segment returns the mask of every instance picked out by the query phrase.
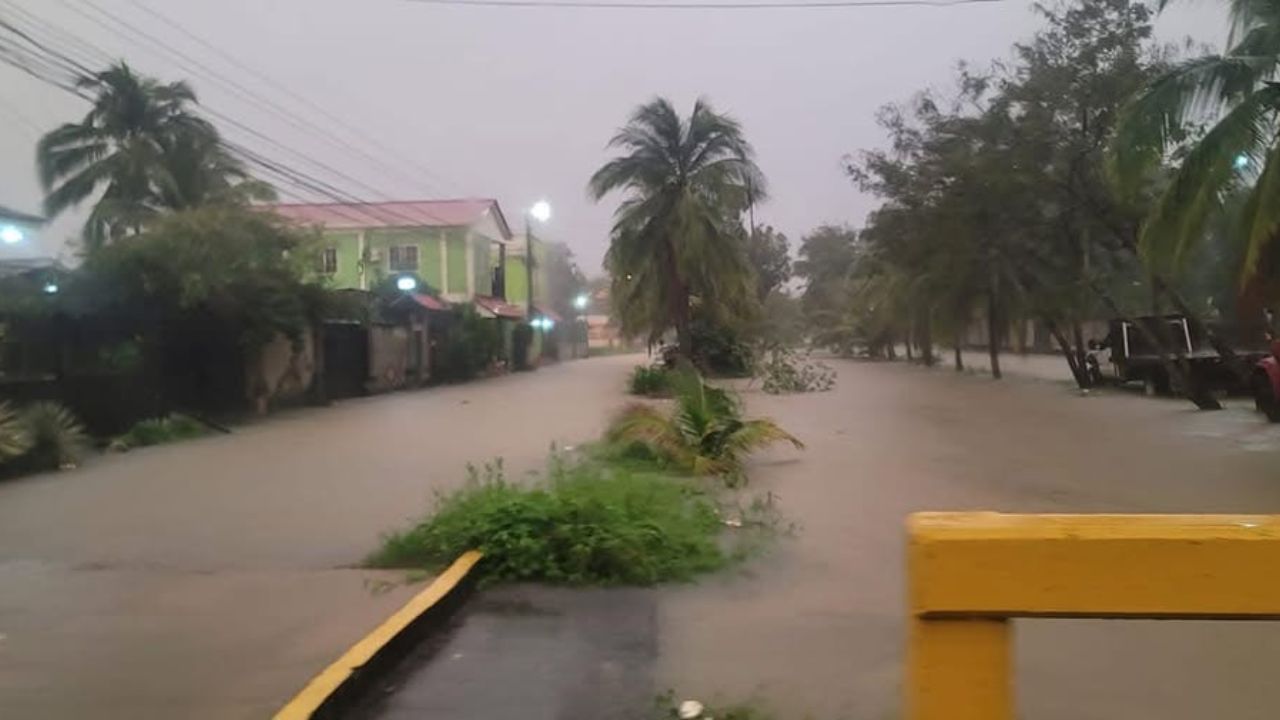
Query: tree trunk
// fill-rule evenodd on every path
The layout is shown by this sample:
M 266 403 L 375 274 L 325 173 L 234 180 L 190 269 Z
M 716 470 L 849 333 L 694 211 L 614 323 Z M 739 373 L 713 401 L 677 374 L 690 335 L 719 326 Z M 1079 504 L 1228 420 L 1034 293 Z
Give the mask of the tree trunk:
M 1066 359 L 1073 377 L 1079 388 L 1086 389 L 1092 386 L 1092 380 L 1087 371 L 1087 367 L 1084 361 L 1078 358 L 1071 345 L 1067 340 L 1056 323 L 1046 318 L 1046 326 Z M 1075 327 L 1078 331 L 1078 322 Z
M 671 305 L 672 320 L 676 331 L 678 355 L 684 359 L 692 362 L 694 355 L 693 341 L 691 336 L 689 298 L 689 293 L 682 283 L 677 282 Z
M 959 340 L 957 340 L 953 348 L 954 356 L 954 368 L 956 372 L 963 372 L 965 368 L 963 363 L 962 350 Z
M 988 294 L 987 312 L 988 332 L 988 344 L 991 372 L 994 379 L 1002 379 L 999 357 L 1001 332 L 1000 315 L 996 295 L 994 288 Z
M 933 350 L 931 312 L 927 311 L 921 314 L 920 328 L 921 326 L 920 339 L 921 360 L 923 364 L 927 366 L 932 366 L 935 362 L 935 358 Z
M 905 338 L 905 352 L 907 363 L 913 362 L 913 349 L 912 345 L 913 341 L 912 333 L 909 329 Z
M 886 345 L 886 351 L 887 359 L 891 361 L 896 361 L 897 357 L 896 348 L 896 337 L 890 332 L 888 335 Z
M 1083 336 L 1083 330 L 1079 319 L 1073 319 L 1071 323 L 1072 334 L 1075 347 L 1074 352 L 1076 360 L 1078 366 L 1083 369 L 1087 367 L 1086 360 L 1087 355 L 1085 342 Z

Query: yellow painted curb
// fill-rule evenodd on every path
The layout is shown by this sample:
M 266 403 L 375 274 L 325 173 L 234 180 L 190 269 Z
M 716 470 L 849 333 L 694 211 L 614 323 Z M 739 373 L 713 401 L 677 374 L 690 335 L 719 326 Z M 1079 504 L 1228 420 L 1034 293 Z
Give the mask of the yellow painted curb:
M 413 622 L 449 595 L 466 577 L 483 556 L 479 552 L 472 549 L 461 556 L 426 588 L 349 649 L 336 661 L 315 677 L 291 700 L 274 715 L 274 720 L 309 720 L 335 692 Z

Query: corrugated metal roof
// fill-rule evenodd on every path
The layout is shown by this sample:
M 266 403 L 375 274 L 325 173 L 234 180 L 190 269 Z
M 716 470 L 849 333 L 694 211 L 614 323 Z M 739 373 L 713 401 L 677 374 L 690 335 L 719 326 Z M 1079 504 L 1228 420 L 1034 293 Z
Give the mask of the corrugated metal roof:
M 492 211 L 496 221 L 509 238 L 510 231 L 495 199 L 468 199 L 404 201 L 366 203 L 278 204 L 267 206 L 283 217 L 305 224 L 320 225 L 330 229 L 353 229 L 395 227 L 449 227 L 468 226 L 482 218 L 486 213 Z
M 524 309 L 520 306 L 511 304 L 502 299 L 498 298 L 480 295 L 474 296 L 474 303 L 481 309 L 497 317 L 516 319 L 524 318 L 525 314 Z

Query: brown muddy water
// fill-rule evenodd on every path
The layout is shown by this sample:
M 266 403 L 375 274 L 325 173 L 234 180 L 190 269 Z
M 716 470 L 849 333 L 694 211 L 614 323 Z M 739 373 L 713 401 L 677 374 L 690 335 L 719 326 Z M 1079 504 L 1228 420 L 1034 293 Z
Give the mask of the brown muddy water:
M 785 513 L 801 525 L 800 533 L 739 574 L 662 591 L 659 607 L 658 683 L 688 697 L 734 699 L 755 696 L 795 717 L 883 720 L 899 717 L 904 639 L 904 517 L 921 510 L 990 510 L 1014 512 L 1280 512 L 1280 426 L 1268 426 L 1241 400 L 1219 413 L 1199 413 L 1180 400 L 1153 400 L 1122 392 L 1096 392 L 1083 397 L 1056 380 L 1053 358 L 1009 362 L 1012 378 L 998 383 L 987 377 L 889 364 L 832 361 L 840 376 L 834 392 L 778 398 L 747 391 L 751 411 L 773 417 L 808 443 L 806 452 L 776 451 L 753 467 L 752 490 L 777 494 Z M 1042 620 L 1017 623 L 1016 657 L 1019 716 L 1031 720 L 1275 718 L 1280 704 L 1280 624 Z

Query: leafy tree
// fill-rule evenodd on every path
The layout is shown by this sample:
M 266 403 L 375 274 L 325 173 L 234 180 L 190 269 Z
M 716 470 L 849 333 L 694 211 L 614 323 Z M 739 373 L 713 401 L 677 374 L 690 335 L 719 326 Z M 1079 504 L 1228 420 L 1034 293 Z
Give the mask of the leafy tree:
M 164 84 L 136 74 L 123 62 L 78 82 L 79 87 L 94 94 L 93 106 L 80 122 L 63 124 L 42 137 L 37 146 L 37 166 L 46 193 L 45 210 L 52 217 L 100 193 L 83 231 L 90 252 L 128 233 L 139 233 L 145 222 L 162 211 L 185 209 L 207 202 L 228 199 L 259 199 L 269 196 L 271 190 L 261 183 L 242 183 L 249 177 L 241 164 L 225 152 L 214 127 L 191 111 L 197 99 L 188 84 L 181 82 Z
M 305 281 L 313 253 L 308 252 L 316 238 L 270 214 L 235 206 L 211 205 L 159 217 L 129 242 L 104 247 L 86 262 L 87 280 L 108 297 L 107 302 L 157 322 L 181 322 L 192 313 L 207 313 L 235 328 L 240 343 L 247 348 L 258 348 L 279 334 L 298 341 L 310 321 L 309 287 Z
M 795 274 L 805 282 L 801 300 L 802 311 L 811 328 L 819 328 L 829 324 L 844 311 L 846 301 L 844 284 L 858 256 L 857 241 L 857 232 L 851 228 L 834 226 L 822 226 L 802 238 L 797 260 L 794 265 Z
M 692 302 L 696 296 L 707 313 L 716 317 L 746 314 L 753 294 L 752 275 L 741 228 L 741 214 L 749 203 L 764 198 L 765 182 L 739 124 L 729 116 L 717 113 L 703 99 L 696 102 L 688 119 L 681 118 L 669 101 L 660 97 L 636 109 L 628 122 L 608 143 L 623 153 L 606 163 L 591 178 L 588 191 L 598 200 L 617 190 L 626 195 L 617 210 L 606 264 L 612 278 L 612 297 L 624 334 L 646 334 L 652 342 L 674 327 L 680 352 L 688 358 L 693 354 L 691 330 Z
M 770 226 L 753 228 L 748 240 L 748 255 L 756 277 L 756 297 L 762 304 L 776 290 L 782 287 L 792 277 L 792 268 L 788 240 L 785 235 Z
M 586 289 L 586 280 L 578 266 L 569 247 L 563 243 L 549 243 L 546 248 L 545 275 L 549 293 L 551 307 L 564 318 L 574 318 L 579 312 L 575 305 L 575 299 Z

